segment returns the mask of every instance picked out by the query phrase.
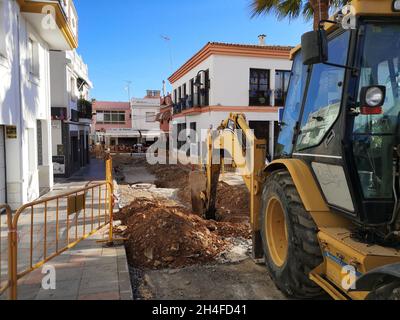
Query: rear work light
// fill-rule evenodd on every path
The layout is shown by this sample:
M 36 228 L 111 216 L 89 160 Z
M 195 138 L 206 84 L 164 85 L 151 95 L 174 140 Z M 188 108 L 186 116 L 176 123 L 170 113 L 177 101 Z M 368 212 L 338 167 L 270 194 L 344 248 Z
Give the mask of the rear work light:
M 361 89 L 361 114 L 366 115 L 379 115 L 383 113 L 383 106 L 385 102 L 386 96 L 386 86 L 368 86 Z

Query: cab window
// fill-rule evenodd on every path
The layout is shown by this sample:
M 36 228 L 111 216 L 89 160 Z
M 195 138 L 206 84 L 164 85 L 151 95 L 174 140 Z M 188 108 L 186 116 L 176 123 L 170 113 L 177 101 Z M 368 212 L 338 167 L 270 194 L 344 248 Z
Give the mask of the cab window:
M 293 150 L 293 144 L 294 130 L 297 122 L 300 116 L 301 107 L 305 86 L 307 75 L 307 67 L 303 65 L 301 52 L 294 57 L 293 68 L 291 74 L 288 92 L 285 108 L 282 121 L 280 125 L 280 131 L 278 141 L 276 148 L 276 153 L 275 157 L 277 158 L 290 156 Z
M 301 124 L 301 131 L 297 143 L 296 150 L 299 151 L 319 145 L 338 117 L 340 110 L 343 91 L 343 85 L 345 74 L 345 68 L 332 66 L 324 64 L 318 64 L 313 67 Z M 329 62 L 334 64 L 345 65 L 347 61 L 350 32 L 345 32 L 333 39 L 329 43 Z
M 353 135 L 353 151 L 364 198 L 371 199 L 393 199 L 393 182 L 396 175 L 393 169 L 394 146 L 399 145 L 400 95 L 400 25 L 387 23 L 367 23 L 365 27 L 365 37 L 361 63 L 359 91 L 366 86 L 381 85 L 386 87 L 386 98 L 381 115 L 367 115 L 361 114 L 355 117 Z

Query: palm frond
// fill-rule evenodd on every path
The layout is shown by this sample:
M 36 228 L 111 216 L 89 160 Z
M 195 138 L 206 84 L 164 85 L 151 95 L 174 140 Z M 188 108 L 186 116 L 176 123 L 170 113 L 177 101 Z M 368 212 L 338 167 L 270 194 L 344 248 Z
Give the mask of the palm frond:
M 272 13 L 276 15 L 278 19 L 288 18 L 291 20 L 297 18 L 301 15 L 307 20 L 309 20 L 313 18 L 314 13 L 309 1 L 307 0 L 252 0 L 251 5 L 252 17 L 263 15 Z M 334 11 L 341 7 L 350 2 L 350 0 L 328 0 L 331 7 L 331 11 Z
M 251 7 L 252 13 L 252 17 L 271 13 L 271 11 L 275 11 L 278 7 L 280 2 L 280 0 L 252 0 Z
M 313 17 L 314 13 L 313 9 L 308 1 L 307 2 L 303 7 L 302 14 L 305 20 L 311 20 Z
M 298 18 L 302 11 L 303 1 L 285 0 L 281 1 L 277 9 L 279 15 L 282 18 L 288 17 L 290 19 Z

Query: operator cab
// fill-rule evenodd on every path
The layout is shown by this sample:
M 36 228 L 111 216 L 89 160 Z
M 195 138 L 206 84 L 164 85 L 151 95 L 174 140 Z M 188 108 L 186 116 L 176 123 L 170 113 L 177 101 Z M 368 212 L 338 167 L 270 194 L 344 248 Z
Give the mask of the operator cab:
M 384 238 L 393 231 L 399 230 L 398 219 L 399 206 L 400 118 L 400 15 L 380 16 L 358 15 L 354 29 L 343 28 L 338 15 L 336 20 L 327 22 L 318 30 L 303 35 L 301 50 L 297 50 L 293 56 L 293 69 L 288 91 L 288 96 L 277 146 L 275 158 L 301 158 L 309 164 L 331 209 L 352 219 L 365 230 L 374 229 L 374 237 Z

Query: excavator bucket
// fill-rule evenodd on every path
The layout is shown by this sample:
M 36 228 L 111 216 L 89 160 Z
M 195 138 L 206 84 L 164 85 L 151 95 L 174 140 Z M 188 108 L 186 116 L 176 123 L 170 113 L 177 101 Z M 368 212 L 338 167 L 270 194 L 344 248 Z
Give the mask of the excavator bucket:
M 207 178 L 204 172 L 198 171 L 192 171 L 189 176 L 189 182 L 191 190 L 191 195 L 192 209 L 194 213 L 199 215 L 202 217 L 206 216 L 207 207 L 206 200 Z
M 207 177 L 205 173 L 201 171 L 192 171 L 189 177 L 189 180 L 191 191 L 192 208 L 193 212 L 201 216 L 205 219 L 210 220 L 216 220 L 216 197 L 221 166 L 219 165 L 212 165 L 210 170 L 211 178 L 211 184 L 209 187 L 207 184 Z

